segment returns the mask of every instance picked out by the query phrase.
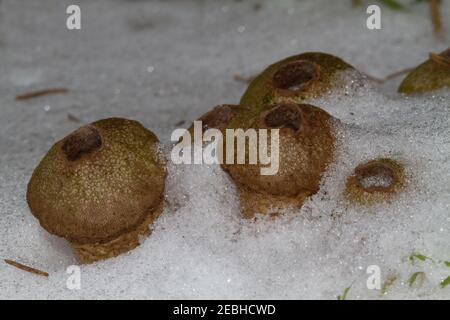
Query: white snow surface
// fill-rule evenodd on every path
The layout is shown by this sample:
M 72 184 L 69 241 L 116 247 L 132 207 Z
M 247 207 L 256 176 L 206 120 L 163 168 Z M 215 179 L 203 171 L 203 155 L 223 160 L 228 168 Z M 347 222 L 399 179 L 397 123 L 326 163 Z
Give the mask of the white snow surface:
M 67 242 L 46 232 L 30 213 L 25 198 L 26 187 L 32 171 L 53 143 L 83 124 L 113 116 L 135 119 L 156 133 L 168 150 L 171 132 L 182 122 L 184 127 L 215 105 L 238 102 L 247 85 L 234 79 L 235 75 L 251 76 L 281 58 L 307 51 L 322 51 L 337 55 L 365 73 L 378 77 L 421 63 L 430 52 L 441 52 L 447 45 L 433 36 L 426 3 L 412 4 L 406 12 L 395 12 L 382 7 L 382 30 L 367 30 L 365 7 L 352 9 L 349 1 L 152 1 L 98 0 L 92 1 L 32 0 L 0 0 L 0 258 L 14 260 L 48 271 L 51 277 L 46 278 L 27 273 L 0 262 L 0 298 L 55 299 L 143 298 L 150 299 L 181 298 L 242 299 L 334 299 L 349 286 L 347 299 L 450 299 L 450 286 L 441 289 L 440 282 L 450 274 L 450 269 L 443 261 L 450 259 L 450 92 L 445 90 L 422 96 L 407 98 L 394 93 L 401 77 L 384 84 L 352 85 L 353 74 L 341 75 L 349 84 L 345 92 L 337 92 L 313 102 L 342 121 L 336 128 L 338 143 L 336 159 L 324 177 L 320 192 L 309 199 L 301 210 L 291 211 L 276 219 L 261 218 L 254 222 L 242 220 L 236 190 L 228 176 L 218 166 L 169 164 L 165 210 L 152 232 L 137 249 L 116 258 L 81 267 L 81 290 L 68 290 L 66 267 L 78 264 Z M 360 162 L 382 157 L 391 157 L 404 164 L 408 176 L 406 190 L 395 200 L 368 208 L 349 204 L 343 196 L 346 178 Z M 68 87 L 70 93 L 15 102 L 15 96 L 25 92 L 49 87 Z M 82 30 L 68 31 L 65 25 L 67 5 L 80 4 L 82 15 Z M 395 279 L 385 290 L 372 290 L 367 287 L 367 268 L 372 265 L 380 267 L 382 284 Z M 414 272 L 425 272 L 424 280 L 409 285 L 408 280 Z M 450 17 L 450 1 L 442 1 L 442 17 Z M 412 253 L 421 253 L 431 259 L 409 261 Z M 444 19 L 448 37 L 450 32 L 450 21 Z M 79 118 L 79 123 L 69 120 L 68 115 Z

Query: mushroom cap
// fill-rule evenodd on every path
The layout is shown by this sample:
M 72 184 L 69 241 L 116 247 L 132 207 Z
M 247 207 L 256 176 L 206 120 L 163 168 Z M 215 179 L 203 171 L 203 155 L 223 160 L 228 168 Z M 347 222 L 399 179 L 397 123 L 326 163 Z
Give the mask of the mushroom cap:
M 34 171 L 28 185 L 27 200 L 32 213 L 46 230 L 77 244 L 104 243 L 131 231 L 144 222 L 146 218 L 163 200 L 166 172 L 164 162 L 157 150 L 158 139 L 154 134 L 135 121 L 117 118 L 108 118 L 82 127 L 55 144 L 48 152 Z
M 318 191 L 323 173 L 333 157 L 335 145 L 335 138 L 332 126 L 333 117 L 318 107 L 306 104 L 281 103 L 274 106 L 253 119 L 248 126 L 242 128 L 245 129 L 279 129 L 279 171 L 274 175 L 261 175 L 260 169 L 269 165 L 263 164 L 258 160 L 257 164 L 249 164 L 248 157 L 248 146 L 246 150 L 246 164 L 237 164 L 236 159 L 234 164 L 226 164 L 222 165 L 238 186 L 245 189 L 264 194 L 293 197 L 302 194 L 313 194 Z M 270 150 L 271 133 L 267 130 L 267 137 L 268 145 L 266 149 Z M 237 147 L 235 142 L 235 158 Z M 224 140 L 228 143 L 226 136 Z
M 305 100 L 323 95 L 335 84 L 334 81 L 336 72 L 354 68 L 339 58 L 332 55 L 318 52 L 309 52 L 286 58 L 269 66 L 251 82 L 240 101 L 240 105 L 252 108 L 257 108 L 264 105 L 282 102 L 287 102 L 300 103 Z
M 418 66 L 407 75 L 398 88 L 398 92 L 408 94 L 419 94 L 445 88 L 450 88 L 450 48 L 440 54 L 435 56 L 442 58 L 434 61 L 432 57 Z

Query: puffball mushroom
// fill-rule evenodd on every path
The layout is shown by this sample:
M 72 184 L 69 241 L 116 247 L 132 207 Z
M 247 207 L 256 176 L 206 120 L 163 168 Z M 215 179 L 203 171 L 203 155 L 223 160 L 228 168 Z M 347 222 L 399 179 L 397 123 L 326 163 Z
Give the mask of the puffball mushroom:
M 307 99 L 314 98 L 324 95 L 333 87 L 339 84 L 336 76 L 339 71 L 350 70 L 354 70 L 354 68 L 339 58 L 332 55 L 318 52 L 309 52 L 286 58 L 269 66 L 251 82 L 241 99 L 240 105 L 254 109 L 265 105 L 284 102 L 299 103 L 306 102 Z
M 430 58 L 426 61 L 418 66 L 407 75 L 398 88 L 398 92 L 408 94 L 419 94 L 445 88 L 450 88 L 450 48 L 439 54 L 430 54 Z
M 81 263 L 88 263 L 116 256 L 132 249 L 139 245 L 139 236 L 150 234 L 149 225 L 162 213 L 166 173 L 165 164 L 158 151 L 158 138 L 151 132 L 135 121 L 117 118 L 111 118 L 98 121 L 82 127 L 55 144 L 35 169 L 28 185 L 27 200 L 32 213 L 39 221 L 42 227 L 51 233 L 67 239 L 71 244 Z
M 279 129 L 279 147 L 278 172 L 272 175 L 261 175 L 261 168 L 268 167 L 259 160 L 256 164 L 251 164 L 247 161 L 243 164 L 232 164 L 224 163 L 223 168 L 230 176 L 238 188 L 244 217 L 253 217 L 255 213 L 276 214 L 281 210 L 290 207 L 301 207 L 306 198 L 316 193 L 319 189 L 321 178 L 328 165 L 333 159 L 335 146 L 335 138 L 332 126 L 333 118 L 328 113 L 317 107 L 306 104 L 281 103 L 273 105 L 267 110 L 248 122 L 244 129 Z M 270 150 L 271 130 L 267 130 L 268 151 Z M 235 143 L 235 156 L 237 148 Z
M 363 205 L 371 205 L 392 199 L 396 195 L 405 187 L 405 175 L 403 165 L 393 159 L 385 158 L 380 158 L 382 159 L 371 160 L 356 167 L 353 174 L 347 178 L 345 194 L 348 200 L 349 200 L 353 203 Z

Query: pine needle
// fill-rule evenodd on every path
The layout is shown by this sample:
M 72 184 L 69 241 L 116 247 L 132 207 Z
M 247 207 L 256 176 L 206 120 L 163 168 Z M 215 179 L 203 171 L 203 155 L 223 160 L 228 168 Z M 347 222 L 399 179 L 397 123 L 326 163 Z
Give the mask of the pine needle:
M 441 54 L 431 53 L 430 54 L 430 59 L 435 62 L 441 65 L 446 67 L 450 67 L 450 58 Z
M 431 18 L 433 26 L 434 33 L 439 37 L 443 36 L 442 30 L 442 26 L 440 12 L 439 1 L 437 0 L 428 0 L 428 2 L 430 9 Z
M 68 89 L 64 88 L 50 88 L 42 90 L 34 91 L 19 95 L 15 99 L 19 101 L 26 100 L 42 96 L 51 94 L 66 93 L 68 92 Z
M 5 263 L 27 272 L 35 274 L 41 276 L 48 277 L 49 275 L 48 273 L 25 265 L 8 259 L 4 259 Z
M 360 7 L 362 4 L 362 0 L 352 0 L 352 6 L 353 8 Z

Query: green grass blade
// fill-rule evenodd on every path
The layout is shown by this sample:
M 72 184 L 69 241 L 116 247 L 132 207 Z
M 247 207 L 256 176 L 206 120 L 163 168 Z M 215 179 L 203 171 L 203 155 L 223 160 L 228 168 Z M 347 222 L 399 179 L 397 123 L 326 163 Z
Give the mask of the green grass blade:
M 380 2 L 391 9 L 396 10 L 404 10 L 405 8 L 402 4 L 395 0 L 380 0 Z
M 450 276 L 448 276 L 448 277 L 443 280 L 442 280 L 440 284 L 441 288 L 445 288 L 446 286 L 450 284 Z
M 412 274 L 408 281 L 410 287 L 412 287 L 416 281 L 417 280 L 419 279 L 421 283 L 422 281 L 423 283 L 424 276 L 425 278 L 425 273 L 423 272 L 416 272 Z
M 347 295 L 350 289 L 350 287 L 346 287 L 348 288 L 345 288 L 343 293 L 342 295 L 338 295 L 337 298 L 337 300 L 346 300 Z

